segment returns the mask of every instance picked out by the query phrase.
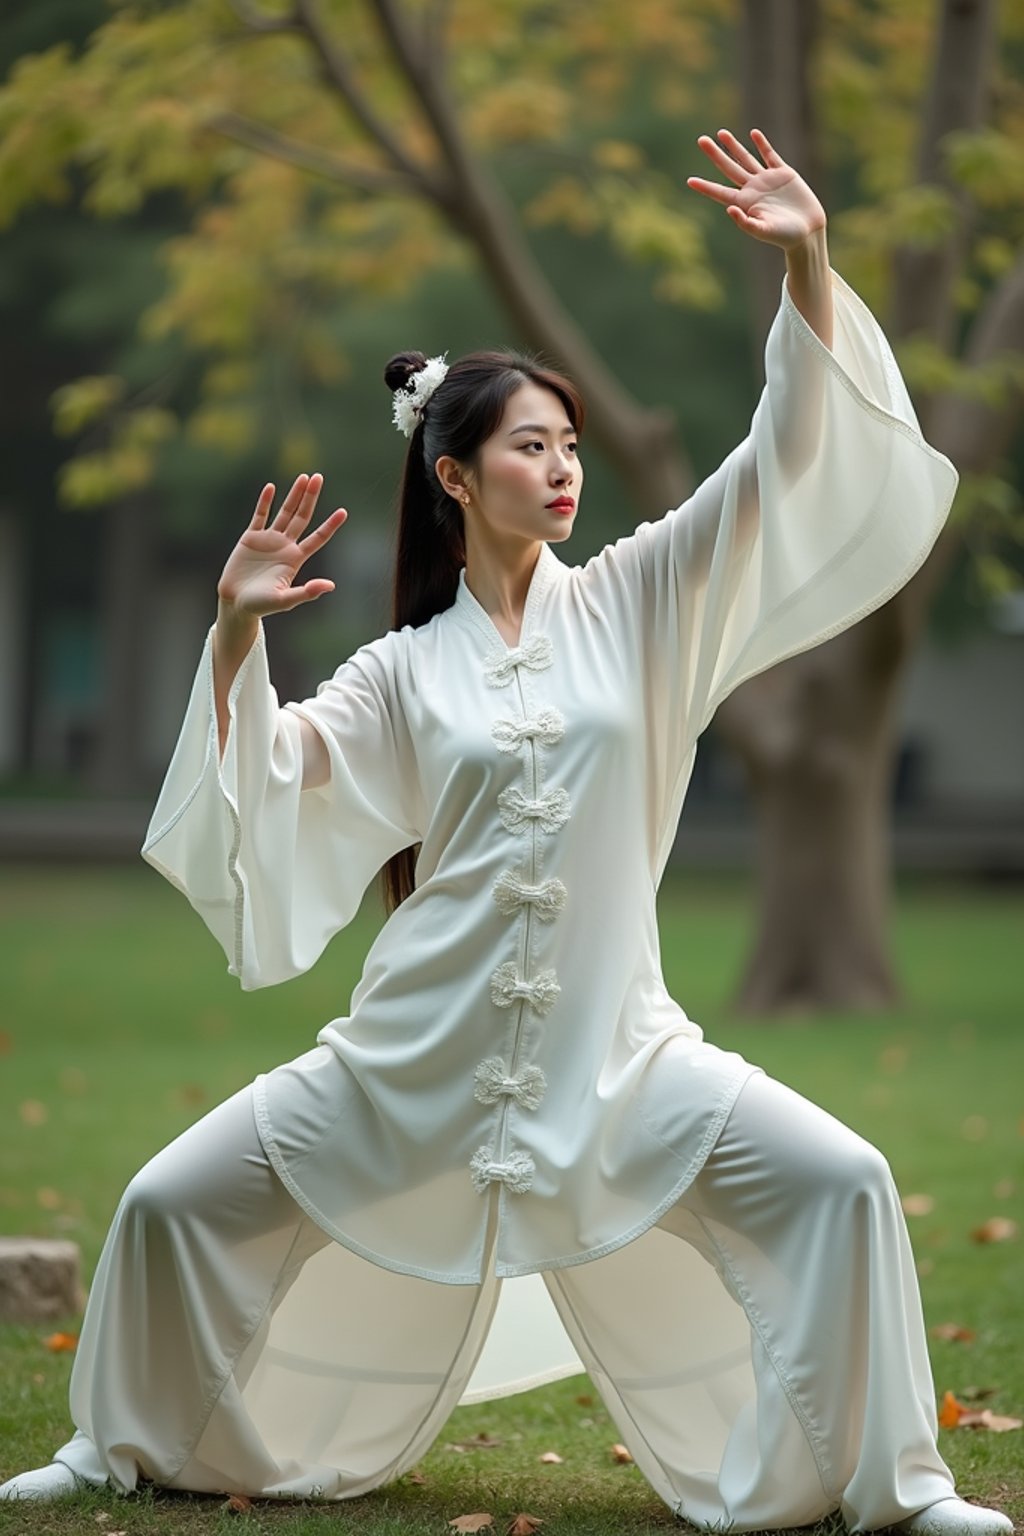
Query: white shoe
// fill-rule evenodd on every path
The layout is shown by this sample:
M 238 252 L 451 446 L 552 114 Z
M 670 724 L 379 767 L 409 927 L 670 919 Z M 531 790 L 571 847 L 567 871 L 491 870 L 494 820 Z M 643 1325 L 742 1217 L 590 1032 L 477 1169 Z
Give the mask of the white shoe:
M 81 1489 L 91 1486 L 86 1480 L 78 1477 L 71 1469 L 61 1462 L 52 1462 L 46 1466 L 20 1474 L 0 1485 L 0 1500 L 29 1499 L 43 1501 L 53 1501 L 71 1497 Z
M 954 1495 L 937 1501 L 895 1524 L 892 1529 L 907 1536 L 1012 1536 L 1014 1528 L 1011 1520 L 1000 1511 L 968 1503 Z

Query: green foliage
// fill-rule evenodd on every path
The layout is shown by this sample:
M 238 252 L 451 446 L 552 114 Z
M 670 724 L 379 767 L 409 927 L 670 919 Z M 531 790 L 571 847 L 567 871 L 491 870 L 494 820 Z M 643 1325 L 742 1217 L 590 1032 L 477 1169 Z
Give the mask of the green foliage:
M 966 189 L 978 207 L 999 210 L 1024 210 L 1024 165 L 1021 160 L 1019 139 L 1016 143 L 1008 133 L 989 127 L 972 133 L 964 132 L 949 133 L 942 143 L 952 179 Z
M 286 4 L 186 0 L 160 5 L 113 0 L 80 49 L 63 40 L 16 60 L 0 90 L 0 226 L 10 226 L 35 204 L 69 203 L 91 219 L 142 222 L 159 206 L 164 226 L 157 293 L 120 321 L 135 326 L 136 377 L 145 378 L 145 348 L 177 371 L 157 405 L 111 385 L 108 365 L 53 394 L 55 431 L 84 434 L 78 453 L 60 474 L 60 493 L 67 505 L 94 505 L 150 482 L 169 487 L 184 451 L 238 462 L 259 451 L 276 453 L 280 476 L 306 466 L 317 444 L 312 403 L 343 384 L 351 368 L 352 313 L 367 308 L 382 316 L 424 294 L 431 276 L 462 283 L 478 259 L 456 217 L 448 220 L 414 180 L 444 174 L 443 146 L 366 0 L 320 0 L 324 25 L 356 84 L 349 101 L 307 35 L 293 30 L 253 36 L 240 12 L 282 19 Z M 478 175 L 508 196 L 556 283 L 570 262 L 615 274 L 616 300 L 638 281 L 646 291 L 651 333 L 659 305 L 685 313 L 700 337 L 699 317 L 734 308 L 713 211 L 683 186 L 683 146 L 693 147 L 688 128 L 731 111 L 739 8 L 734 1 L 600 0 L 568 10 L 541 0 L 462 0 L 438 8 L 400 0 L 415 37 L 428 39 Z M 946 183 L 917 184 L 914 167 L 936 22 L 932 0 L 823 0 L 821 43 L 812 72 L 822 160 L 829 182 L 849 190 L 829 211 L 833 260 L 879 315 L 886 312 L 896 249 L 940 247 L 971 213 L 971 250 L 956 294 L 962 332 L 1014 261 L 1024 235 L 1024 80 L 1016 66 L 1024 33 L 1019 4 L 1001 8 L 989 122 L 981 132 L 949 134 L 940 147 Z M 1020 389 L 1019 359 L 1005 357 L 977 370 L 918 336 L 900 344 L 911 388 L 1000 404 Z M 624 327 L 622 372 L 647 382 L 633 323 Z M 614 317 L 603 312 L 593 327 L 605 348 L 617 339 Z M 570 310 L 582 285 L 570 279 L 559 287 Z

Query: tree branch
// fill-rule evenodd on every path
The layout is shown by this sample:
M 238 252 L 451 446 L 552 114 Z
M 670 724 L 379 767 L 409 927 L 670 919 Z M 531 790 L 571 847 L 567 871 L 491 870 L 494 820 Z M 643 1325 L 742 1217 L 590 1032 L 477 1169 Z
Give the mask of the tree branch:
M 744 122 L 762 128 L 784 159 L 794 165 L 827 205 L 811 89 L 814 53 L 820 34 L 820 0 L 744 0 L 738 36 Z M 754 320 L 751 336 L 756 377 L 763 377 L 765 340 L 778 306 L 785 261 L 780 252 L 757 241 L 748 241 L 745 255 L 752 296 L 751 310 Z
M 439 70 L 432 68 L 423 44 L 413 31 L 399 0 L 370 0 L 397 67 L 415 93 L 444 153 L 453 197 L 449 215 L 450 223 L 475 247 L 487 277 L 526 342 L 557 360 L 586 389 L 589 419 L 606 452 L 649 515 L 681 501 L 693 482 L 690 465 L 679 446 L 672 413 L 647 409 L 624 388 L 562 304 L 533 255 L 516 212 L 497 180 L 470 151 Z
M 427 68 L 439 78 L 442 72 L 444 61 L 445 40 L 451 7 L 450 0 L 427 0 L 422 23 L 423 54 Z
M 293 31 L 297 28 L 294 10 L 289 16 L 281 18 L 266 17 L 248 0 L 226 0 L 232 10 L 250 33 L 262 35 L 272 35 Z
M 901 248 L 894 253 L 894 287 L 888 333 L 895 337 L 923 332 L 947 349 L 953 344 L 956 316 L 952 296 L 967 253 L 974 207 L 966 192 L 951 181 L 942 161 L 941 141 L 950 131 L 978 129 L 987 117 L 995 28 L 995 0 L 944 0 L 923 116 L 915 170 L 918 183 L 940 185 L 952 195 L 960 210 L 956 228 L 945 242 L 927 249 Z
M 225 136 L 258 152 L 294 165 L 298 168 L 373 195 L 417 195 L 420 188 L 407 179 L 390 173 L 352 164 L 317 148 L 292 139 L 269 126 L 230 111 L 213 114 L 205 125 Z
M 998 405 L 949 393 L 934 402 L 929 440 L 952 460 L 961 472 L 983 474 L 991 470 L 1008 451 L 1024 417 L 1024 390 L 1017 386 L 1008 388 L 1005 399 Z M 1024 254 L 990 293 L 973 321 L 964 349 L 963 361 L 980 368 L 1003 353 L 1024 353 Z M 895 599 L 906 609 L 906 622 L 912 627 L 922 625 L 927 609 L 961 542 L 960 528 L 946 528 L 925 565 Z
M 415 185 L 423 195 L 447 212 L 450 201 L 450 190 L 435 173 L 409 156 L 403 146 L 376 112 L 360 88 L 350 61 L 324 26 L 313 0 L 295 0 L 295 15 L 298 29 L 307 37 L 317 56 L 325 79 L 334 87 L 366 134 L 383 152 L 399 175 Z

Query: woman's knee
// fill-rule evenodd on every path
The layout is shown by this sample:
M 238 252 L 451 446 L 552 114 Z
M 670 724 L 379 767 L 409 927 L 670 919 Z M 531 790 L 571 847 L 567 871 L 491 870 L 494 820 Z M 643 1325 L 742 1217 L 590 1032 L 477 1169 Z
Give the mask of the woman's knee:
M 182 1209 L 183 1201 L 179 1181 L 169 1176 L 159 1155 L 136 1172 L 125 1188 L 121 1201 L 122 1214 L 126 1217 L 147 1223 L 164 1222 Z
M 836 1140 L 819 1167 L 820 1180 L 841 1195 L 876 1197 L 888 1197 L 895 1187 L 890 1163 L 878 1147 L 852 1130 L 845 1128 L 846 1135 Z
M 892 1186 L 892 1176 L 888 1161 L 878 1148 L 831 1113 L 766 1075 L 753 1076 L 740 1094 L 720 1143 L 721 1155 L 715 1157 L 727 1173 L 731 1169 L 768 1197 L 786 1188 L 799 1203 L 816 1193 L 838 1193 L 863 1190 L 882 1191 Z

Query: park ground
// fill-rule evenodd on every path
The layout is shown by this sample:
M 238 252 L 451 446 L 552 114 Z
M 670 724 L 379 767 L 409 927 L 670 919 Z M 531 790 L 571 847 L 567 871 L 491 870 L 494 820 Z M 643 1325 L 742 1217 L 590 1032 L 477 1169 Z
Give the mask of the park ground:
M 905 1202 L 923 1295 L 937 1394 L 1004 1418 L 1024 1418 L 1024 972 L 1024 890 L 900 882 L 893 906 L 891 931 L 905 998 L 885 1015 L 759 1023 L 734 1017 L 727 1002 L 750 936 L 751 905 L 745 881 L 669 876 L 659 899 L 665 969 L 669 989 L 714 1042 L 740 1051 L 850 1124 L 886 1152 Z M 88 1279 L 120 1192 L 141 1163 L 204 1112 L 264 1069 L 307 1050 L 322 1022 L 343 1012 L 381 914 L 373 897 L 312 973 L 284 987 L 243 995 L 225 970 L 224 958 L 185 901 L 148 869 L 0 869 L 0 1083 L 0 1233 L 67 1236 L 79 1243 Z M 655 1496 L 636 1467 L 611 1455 L 618 1435 L 586 1376 L 500 1401 L 457 1410 L 416 1472 L 368 1497 L 330 1506 L 260 1504 L 238 1513 L 219 1499 L 146 1492 L 129 1500 L 98 1490 L 64 1506 L 0 1505 L 0 1536 L 37 1532 L 176 1533 L 354 1531 L 363 1536 L 444 1536 L 458 1516 L 489 1511 L 495 1533 L 508 1531 L 518 1513 L 536 1517 L 540 1536 L 636 1536 L 685 1529 Z M 0 1327 L 0 1479 L 45 1461 L 70 1432 L 65 1396 L 73 1354 L 46 1346 L 53 1333 L 73 1333 L 78 1320 L 70 1316 L 44 1328 Z M 1024 1530 L 1024 1430 L 942 1429 L 939 1442 L 963 1496 L 1000 1507 Z

